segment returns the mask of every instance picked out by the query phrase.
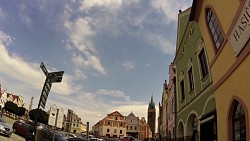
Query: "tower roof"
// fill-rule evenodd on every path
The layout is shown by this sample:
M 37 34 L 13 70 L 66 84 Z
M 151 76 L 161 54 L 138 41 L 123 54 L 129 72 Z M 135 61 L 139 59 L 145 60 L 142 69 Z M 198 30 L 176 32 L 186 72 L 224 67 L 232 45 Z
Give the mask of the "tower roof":
M 155 104 L 153 98 L 153 94 L 151 97 L 151 101 L 149 102 L 148 109 L 155 109 Z

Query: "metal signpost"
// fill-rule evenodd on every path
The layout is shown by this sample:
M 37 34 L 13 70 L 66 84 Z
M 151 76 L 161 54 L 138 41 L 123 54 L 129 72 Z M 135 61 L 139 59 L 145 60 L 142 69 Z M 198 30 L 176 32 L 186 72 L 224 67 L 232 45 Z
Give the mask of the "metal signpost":
M 62 76 L 63 78 L 64 71 L 53 72 L 49 73 L 42 61 L 42 64 L 41 62 L 40 67 L 45 75 L 46 77 L 45 81 L 41 94 L 37 109 L 39 110 L 41 106 L 44 110 L 46 103 L 47 99 L 51 88 L 52 87 L 52 83 L 60 83 L 62 80 Z M 34 129 L 33 133 L 32 140 L 35 140 L 35 133 L 36 135 L 35 127 L 37 123 L 38 116 L 38 112 L 36 112 L 35 121 L 34 125 L 33 126 L 33 131 Z

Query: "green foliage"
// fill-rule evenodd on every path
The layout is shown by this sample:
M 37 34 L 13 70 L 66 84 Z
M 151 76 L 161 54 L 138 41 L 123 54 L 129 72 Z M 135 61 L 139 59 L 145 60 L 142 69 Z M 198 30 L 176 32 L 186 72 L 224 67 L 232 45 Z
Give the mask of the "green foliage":
M 26 109 L 23 107 L 18 107 L 17 114 L 19 116 L 23 116 L 25 113 Z
M 14 103 L 10 101 L 7 101 L 5 104 L 4 110 L 5 108 L 5 110 L 14 114 L 17 114 L 18 108 L 17 104 Z
M 31 120 L 35 121 L 36 113 L 39 113 L 37 114 L 38 118 L 37 116 L 37 121 L 41 123 L 48 124 L 48 118 L 49 116 L 46 112 L 41 109 L 34 109 L 29 112 L 29 116 Z

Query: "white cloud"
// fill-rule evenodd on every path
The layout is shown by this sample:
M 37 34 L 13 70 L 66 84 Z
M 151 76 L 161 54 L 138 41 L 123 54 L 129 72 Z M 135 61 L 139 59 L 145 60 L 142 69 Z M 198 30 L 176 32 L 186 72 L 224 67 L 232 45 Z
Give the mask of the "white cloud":
M 141 118 L 141 117 L 145 117 L 147 120 L 147 113 L 148 103 L 146 102 L 142 102 L 134 101 L 130 100 L 129 96 L 124 93 L 125 92 L 118 90 L 114 90 L 100 89 L 93 92 L 83 92 L 73 95 L 66 96 L 64 97 L 60 97 L 60 102 L 57 101 L 57 99 L 51 100 L 53 99 L 49 99 L 47 104 L 49 109 L 49 105 L 55 104 L 59 107 L 63 108 L 65 112 L 65 114 L 67 113 L 67 109 L 69 109 L 73 110 L 76 114 L 80 116 L 83 122 L 83 123 L 90 122 L 90 126 L 92 126 L 105 117 L 110 113 L 116 111 L 118 111 L 125 116 L 127 116 L 131 111 L 137 116 Z M 156 111 L 158 114 L 158 108 L 156 104 L 157 111 Z
M 135 64 L 131 61 L 126 61 L 121 65 L 125 68 L 123 69 L 130 70 L 135 69 Z
M 167 22 L 171 22 L 177 20 L 177 17 L 179 10 L 184 10 L 191 6 L 191 5 L 186 4 L 189 2 L 180 2 L 180 0 L 153 0 L 155 1 L 151 1 L 151 4 L 154 9 L 159 12 L 164 14 L 166 17 Z
M 32 25 L 32 21 L 28 14 L 28 11 L 26 5 L 22 4 L 20 6 L 20 14 L 19 12 L 20 21 L 30 29 L 31 29 Z
M 75 66 L 78 70 L 77 71 L 77 75 L 82 69 L 82 73 L 86 72 L 83 70 L 90 68 L 94 69 L 95 70 L 101 74 L 106 75 L 106 72 L 102 65 L 99 56 L 98 58 L 98 53 L 91 41 L 91 37 L 95 35 L 95 33 L 91 26 L 92 21 L 93 22 L 91 18 L 88 17 L 84 18 L 78 18 L 72 21 L 68 20 L 64 21 L 64 26 L 71 42 L 67 41 L 66 48 L 71 49 L 68 44 L 73 45 L 76 49 L 82 53 L 82 54 L 76 57 L 74 53 L 72 59 L 75 64 Z M 81 75 L 86 78 L 85 74 Z M 78 65 L 82 66 L 83 67 L 78 67 Z
M 0 7 L 0 21 L 3 21 L 4 20 L 6 16 L 2 9 Z
M 8 46 L 13 43 L 14 40 L 15 39 L 10 36 L 6 34 L 2 31 L 0 29 L 0 44 L 2 44 L 6 46 Z
M 80 10 L 88 11 L 89 10 L 93 8 L 94 7 L 107 7 L 112 9 L 113 8 L 119 8 L 121 6 L 122 2 L 122 0 L 85 0 L 81 2 L 81 5 Z
M 45 78 L 44 74 L 41 72 L 40 67 L 40 63 L 31 62 L 29 63 L 23 58 L 15 54 L 10 54 L 7 49 L 6 46 L 13 42 L 12 38 L 8 35 L 1 31 L 0 32 L 0 65 L 1 67 L 0 72 L 5 75 L 12 79 L 14 81 L 18 81 L 29 86 L 33 89 L 37 90 L 41 90 L 41 85 L 42 87 Z M 60 85 L 56 85 L 52 87 L 52 91 L 53 91 L 58 94 L 68 95 L 72 92 L 74 88 L 72 86 L 71 77 L 66 74 L 64 74 L 62 82 Z
M 173 54 L 175 51 L 175 45 L 170 42 L 167 38 L 168 37 L 166 37 L 162 35 L 149 32 L 145 33 L 147 34 L 143 34 L 144 36 L 144 40 L 150 44 L 154 46 L 163 51 L 164 54 Z
M 130 97 L 124 94 L 124 92 L 117 90 L 109 90 L 101 89 L 97 91 L 96 94 L 98 95 L 102 95 L 103 96 L 107 95 L 115 97 L 123 98 L 125 100 L 129 100 L 130 98 Z

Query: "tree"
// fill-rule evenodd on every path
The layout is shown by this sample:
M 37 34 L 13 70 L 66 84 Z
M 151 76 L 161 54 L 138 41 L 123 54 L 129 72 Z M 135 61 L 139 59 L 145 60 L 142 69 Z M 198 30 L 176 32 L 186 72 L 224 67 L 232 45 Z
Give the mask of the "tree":
M 25 113 L 26 109 L 23 107 L 18 107 L 17 114 L 19 116 L 23 116 Z
M 37 122 L 44 123 L 44 124 L 48 124 L 48 119 L 49 115 L 44 111 L 41 109 L 34 109 L 29 112 L 29 116 L 31 120 L 35 121 L 36 113 L 38 113 L 38 115 Z
M 4 109 L 9 112 L 15 114 L 17 114 L 18 108 L 17 104 L 14 103 L 10 101 L 7 101 L 5 104 L 5 105 Z

